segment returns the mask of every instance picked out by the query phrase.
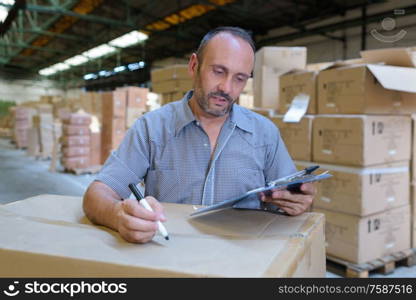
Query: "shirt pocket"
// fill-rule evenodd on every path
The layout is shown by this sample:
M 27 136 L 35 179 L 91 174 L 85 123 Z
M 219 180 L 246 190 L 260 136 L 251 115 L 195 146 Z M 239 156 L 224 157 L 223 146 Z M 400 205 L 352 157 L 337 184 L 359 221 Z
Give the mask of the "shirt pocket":
M 145 182 L 146 190 L 146 194 L 155 197 L 159 202 L 183 203 L 187 196 L 185 193 L 186 189 L 183 188 L 183 183 L 182 185 L 178 170 L 166 169 L 157 169 L 155 170 L 149 170 L 147 174 Z

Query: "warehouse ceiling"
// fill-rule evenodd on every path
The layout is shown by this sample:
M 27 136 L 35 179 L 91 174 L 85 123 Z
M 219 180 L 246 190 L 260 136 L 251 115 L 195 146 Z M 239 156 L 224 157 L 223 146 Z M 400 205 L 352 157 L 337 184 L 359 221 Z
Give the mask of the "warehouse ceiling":
M 139 84 L 149 80 L 149 70 L 154 62 L 167 57 L 183 58 L 195 49 L 204 33 L 218 26 L 240 26 L 252 32 L 258 47 L 311 34 L 320 34 L 331 38 L 331 28 L 317 28 L 314 33 L 305 28 L 310 24 L 334 16 L 344 15 L 348 10 L 373 4 L 381 1 L 351 0 L 274 0 L 207 0 L 203 1 L 181 0 L 126 0 L 122 1 L 100 0 L 18 0 L 14 1 L 0 1 L 0 8 L 6 8 L 10 11 L 6 18 L 0 25 L 0 69 L 11 71 L 36 73 L 40 70 L 64 61 L 90 49 L 108 42 L 122 35 L 136 30 L 148 34 L 147 40 L 126 48 L 118 48 L 111 53 L 49 76 L 69 83 L 71 79 L 78 79 L 87 74 L 94 74 L 82 84 L 95 88 L 113 87 L 125 84 Z M 287 35 L 263 38 L 271 29 L 288 26 L 295 28 L 297 32 Z M 126 67 L 130 65 L 135 66 L 133 73 Z M 122 66 L 117 73 L 113 71 L 116 66 Z M 98 75 L 99 71 L 106 71 L 102 76 Z M 353 26 L 350 23 L 338 26 Z

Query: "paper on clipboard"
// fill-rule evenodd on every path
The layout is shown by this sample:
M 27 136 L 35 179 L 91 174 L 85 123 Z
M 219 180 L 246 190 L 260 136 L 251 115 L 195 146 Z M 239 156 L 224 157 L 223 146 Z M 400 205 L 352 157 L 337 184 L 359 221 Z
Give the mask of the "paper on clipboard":
M 192 213 L 191 216 L 194 216 L 203 213 L 207 212 L 221 209 L 226 208 L 231 208 L 240 201 L 250 196 L 273 189 L 283 189 L 294 190 L 304 183 L 317 181 L 325 179 L 332 177 L 333 176 L 327 172 L 329 171 L 319 174 L 310 174 L 320 166 L 312 166 L 300 171 L 268 183 L 266 186 L 257 188 L 249 191 L 237 197 L 229 199 L 220 203 L 216 204 L 206 207 L 201 208 Z

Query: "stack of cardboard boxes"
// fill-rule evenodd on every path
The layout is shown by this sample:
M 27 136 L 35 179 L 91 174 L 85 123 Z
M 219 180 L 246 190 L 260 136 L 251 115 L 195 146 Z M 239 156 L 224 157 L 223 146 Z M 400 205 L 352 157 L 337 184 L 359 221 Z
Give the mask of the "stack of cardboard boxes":
M 84 113 L 71 113 L 67 119 L 64 119 L 62 145 L 62 154 L 63 154 L 61 163 L 66 170 L 84 169 L 90 166 L 90 157 L 91 149 L 90 145 L 91 141 L 91 135 L 89 126 L 91 122 L 91 115 Z
M 297 162 L 298 168 L 319 164 L 323 170 L 329 170 L 334 177 L 320 183 L 318 193 L 314 203 L 314 210 L 325 213 L 326 221 L 327 254 L 354 263 L 363 263 L 392 253 L 410 248 L 410 229 L 411 217 L 409 204 L 410 180 L 409 163 L 411 156 L 411 119 L 408 114 L 416 111 L 416 96 L 410 83 L 416 71 L 412 65 L 401 66 L 368 64 L 367 57 L 374 59 L 371 51 L 363 53 L 364 64 L 345 63 L 328 65 L 320 71 L 317 77 L 317 115 L 304 117 L 300 123 L 286 124 L 280 120 L 276 122 L 294 159 L 306 160 L 309 155 L 307 151 L 300 155 L 302 139 L 305 149 L 311 149 L 312 156 L 309 162 Z M 305 72 L 296 71 L 281 77 L 281 88 L 286 85 L 283 79 L 288 76 L 305 75 L 297 80 L 300 86 L 306 77 Z M 410 53 L 393 51 L 395 55 L 387 55 L 401 62 L 405 61 Z M 392 63 L 383 59 L 390 51 L 384 50 L 384 54 L 377 51 L 377 62 Z M 299 88 L 293 95 L 299 92 L 314 94 Z M 290 134 L 285 134 L 287 127 L 291 128 Z
M 126 129 L 130 128 L 134 123 L 137 119 L 147 112 L 147 104 L 148 90 L 147 88 L 133 87 L 126 87 L 117 89 L 126 92 L 126 118 L 125 116 L 126 123 Z
M 183 97 L 185 93 L 193 88 L 193 83 L 188 72 L 188 65 L 174 65 L 169 67 L 156 69 L 152 70 L 151 73 L 152 91 L 162 95 L 162 105 L 175 101 L 179 100 Z
M 101 93 L 102 103 L 102 114 L 103 122 L 102 126 L 101 163 L 103 164 L 110 154 L 112 150 L 116 149 L 119 145 L 124 137 L 126 129 L 126 107 L 127 95 L 124 90 L 117 90 L 110 92 Z
M 415 206 L 413 203 L 411 215 L 409 204 L 410 192 L 411 120 L 409 114 L 416 111 L 416 90 L 411 83 L 416 71 L 412 55 L 408 49 L 393 49 L 362 52 L 362 59 L 302 66 L 296 66 L 296 60 L 292 60 L 292 69 L 274 72 L 274 78 L 266 75 L 280 66 L 270 67 L 273 61 L 281 59 L 278 48 L 262 49 L 257 54 L 254 81 L 254 103 L 258 108 L 253 110 L 268 117 L 279 127 L 280 133 L 291 155 L 299 169 L 318 164 L 324 170 L 329 170 L 334 177 L 317 184 L 318 193 L 314 203 L 314 210 L 325 213 L 327 220 L 327 254 L 354 263 L 363 263 L 410 247 L 411 228 L 415 247 Z M 299 94 L 309 95 L 309 103 L 305 115 L 298 123 L 285 123 L 283 119 L 294 99 Z M 297 49 L 293 48 L 293 57 L 302 58 Z M 412 152 L 416 153 L 416 142 L 415 138 Z M 412 188 L 412 203 L 415 196 Z M 275 115 L 270 109 L 277 110 Z
M 51 104 L 39 104 L 36 106 L 37 110 L 37 115 L 33 116 L 34 129 L 35 127 L 38 131 L 40 151 L 39 153 L 39 157 L 44 158 L 51 158 L 52 154 L 54 139 L 54 127 L 53 108 Z
M 15 143 L 17 148 L 26 148 L 28 145 L 28 131 L 30 127 L 30 118 L 29 109 L 25 107 L 19 107 L 21 106 L 17 107 L 13 110 L 14 116 L 14 133 L 13 135 Z

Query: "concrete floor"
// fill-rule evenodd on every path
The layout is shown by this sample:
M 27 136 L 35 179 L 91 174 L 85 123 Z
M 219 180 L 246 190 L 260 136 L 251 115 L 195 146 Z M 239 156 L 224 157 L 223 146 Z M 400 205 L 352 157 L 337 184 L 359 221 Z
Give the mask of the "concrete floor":
M 25 151 L 15 149 L 14 145 L 11 144 L 9 139 L 0 138 L 0 204 L 12 202 L 41 194 L 56 194 L 65 195 L 82 196 L 88 186 L 94 179 L 95 175 L 77 175 L 59 172 L 54 173 L 48 172 L 50 161 L 41 161 L 27 156 Z M 376 274 L 370 274 L 370 277 L 416 277 L 416 265 L 410 268 L 406 267 L 398 267 L 393 274 L 386 275 Z M 342 277 L 335 273 L 327 272 L 327 277 Z

